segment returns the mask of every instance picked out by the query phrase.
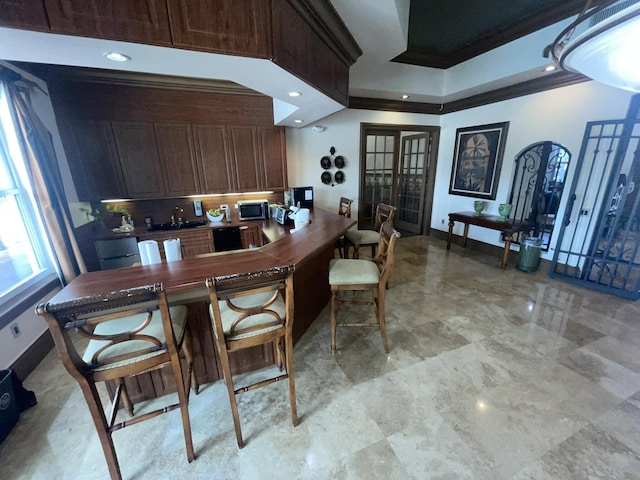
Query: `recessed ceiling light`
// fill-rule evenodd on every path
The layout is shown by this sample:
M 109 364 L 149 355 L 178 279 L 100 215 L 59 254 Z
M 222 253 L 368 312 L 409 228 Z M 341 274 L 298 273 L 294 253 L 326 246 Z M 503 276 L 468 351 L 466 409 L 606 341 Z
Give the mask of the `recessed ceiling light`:
M 298 123 L 302 123 L 304 121 L 300 119 L 295 119 L 294 122 L 300 124 Z
M 118 62 L 123 62 L 130 61 L 131 57 L 128 56 L 117 52 L 109 52 L 104 54 L 105 57 L 110 60 Z
M 404 99 L 408 99 L 409 97 L 409 95 L 405 94 L 400 98 Z
M 294 91 L 288 92 L 288 94 L 291 97 L 298 97 L 302 95 L 300 92 Z
M 544 71 L 548 72 L 553 71 L 557 68 L 555 65 L 549 65 L 545 67 Z

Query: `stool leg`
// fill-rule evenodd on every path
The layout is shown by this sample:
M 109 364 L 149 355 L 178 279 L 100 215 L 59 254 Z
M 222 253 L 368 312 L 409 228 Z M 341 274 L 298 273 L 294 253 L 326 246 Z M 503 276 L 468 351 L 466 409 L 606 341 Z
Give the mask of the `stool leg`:
M 338 302 L 337 291 L 333 290 L 331 294 L 331 352 L 335 354 L 336 346 L 336 332 L 337 324 Z

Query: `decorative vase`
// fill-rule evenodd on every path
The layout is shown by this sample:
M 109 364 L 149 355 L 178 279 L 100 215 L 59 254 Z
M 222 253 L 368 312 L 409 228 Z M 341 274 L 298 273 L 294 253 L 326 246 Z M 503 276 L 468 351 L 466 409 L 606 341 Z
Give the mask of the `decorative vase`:
M 499 204 L 498 210 L 501 218 L 501 219 L 506 220 L 507 220 L 512 210 L 512 204 L 506 203 Z
M 475 215 L 481 215 L 481 212 L 484 210 L 485 206 L 485 202 L 480 200 L 476 200 L 475 202 L 474 200 L 474 207 Z

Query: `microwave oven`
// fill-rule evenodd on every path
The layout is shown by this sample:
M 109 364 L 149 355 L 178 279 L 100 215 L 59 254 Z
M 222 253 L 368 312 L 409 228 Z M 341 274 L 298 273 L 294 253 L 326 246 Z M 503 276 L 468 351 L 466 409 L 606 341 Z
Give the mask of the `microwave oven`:
M 265 219 L 269 219 L 269 204 L 267 200 L 253 200 L 249 201 L 238 201 L 239 218 L 241 221 L 246 220 Z

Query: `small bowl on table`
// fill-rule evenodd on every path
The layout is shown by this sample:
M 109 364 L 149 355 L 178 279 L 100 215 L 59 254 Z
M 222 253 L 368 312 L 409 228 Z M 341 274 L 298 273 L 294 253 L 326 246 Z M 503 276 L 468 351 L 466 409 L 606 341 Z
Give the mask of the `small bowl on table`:
M 206 212 L 206 215 L 210 222 L 219 222 L 223 220 L 224 216 L 224 214 L 221 214 L 217 216 L 213 216 L 208 212 Z

